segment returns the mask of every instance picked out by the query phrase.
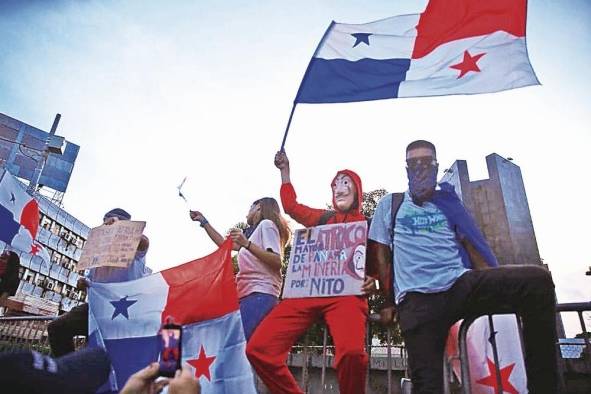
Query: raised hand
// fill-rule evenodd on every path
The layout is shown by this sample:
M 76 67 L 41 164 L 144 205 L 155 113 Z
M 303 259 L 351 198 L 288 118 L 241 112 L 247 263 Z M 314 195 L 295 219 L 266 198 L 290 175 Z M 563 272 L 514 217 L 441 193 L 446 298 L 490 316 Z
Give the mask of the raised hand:
M 190 213 L 190 217 L 193 221 L 197 221 L 201 222 L 205 219 L 204 215 L 200 212 L 198 211 L 194 211 L 190 210 L 189 213 Z
M 289 160 L 285 152 L 286 151 L 278 151 L 275 156 L 274 161 L 275 166 L 279 169 L 281 170 L 288 169 L 289 167 Z
M 231 229 L 229 234 L 231 239 L 236 245 L 246 247 L 249 241 L 241 230 L 237 228 L 232 228 L 234 229 Z

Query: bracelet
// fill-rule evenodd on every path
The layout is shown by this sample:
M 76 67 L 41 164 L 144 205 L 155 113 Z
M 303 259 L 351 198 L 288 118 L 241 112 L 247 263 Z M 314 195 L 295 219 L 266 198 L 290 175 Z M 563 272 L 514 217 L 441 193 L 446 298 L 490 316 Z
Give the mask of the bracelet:
M 251 242 L 250 239 L 246 247 L 245 248 L 250 251 Z
M 204 218 L 201 222 L 200 220 L 200 227 L 204 227 L 205 225 L 209 224 L 208 220 Z

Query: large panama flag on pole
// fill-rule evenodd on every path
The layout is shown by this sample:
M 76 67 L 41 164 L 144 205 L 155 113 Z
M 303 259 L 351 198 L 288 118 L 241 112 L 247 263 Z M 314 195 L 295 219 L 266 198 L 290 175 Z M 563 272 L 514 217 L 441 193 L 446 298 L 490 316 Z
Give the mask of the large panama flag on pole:
M 202 387 L 202 393 L 226 393 L 255 394 L 253 375 L 245 354 L 246 343 L 241 322 L 236 287 L 231 262 L 231 241 L 226 241 L 218 250 L 206 257 L 133 281 L 117 283 L 92 283 L 89 292 L 89 345 L 105 348 L 111 357 L 113 368 L 109 382 L 98 392 L 120 391 L 130 375 L 159 359 L 159 342 L 158 331 L 167 317 L 173 317 L 175 322 L 183 326 L 182 343 L 182 360 L 191 366 Z
M 528 58 L 525 38 L 526 30 L 526 0 L 430 0 L 423 14 L 397 16 L 365 24 L 350 24 L 332 23 L 320 43 L 308 67 L 295 101 L 303 103 L 326 103 L 347 102 L 407 97 L 486 93 L 539 84 Z
M 529 60 L 526 45 L 526 0 L 430 0 L 423 13 L 396 16 L 364 24 L 347 24 L 332 22 L 325 33 L 308 66 L 294 102 L 282 143 L 283 148 L 297 103 L 340 103 L 394 98 L 487 93 L 539 84 Z

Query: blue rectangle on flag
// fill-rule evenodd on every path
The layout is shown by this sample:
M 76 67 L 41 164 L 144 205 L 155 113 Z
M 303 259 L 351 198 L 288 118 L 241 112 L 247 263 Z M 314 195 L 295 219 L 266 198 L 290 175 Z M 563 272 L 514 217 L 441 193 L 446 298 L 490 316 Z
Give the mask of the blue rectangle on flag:
M 354 61 L 343 59 L 332 59 L 312 58 L 305 76 L 295 101 L 299 103 L 325 103 L 350 102 L 385 99 L 398 97 L 398 91 L 400 82 L 405 80 L 406 73 L 410 66 L 410 59 L 362 59 Z

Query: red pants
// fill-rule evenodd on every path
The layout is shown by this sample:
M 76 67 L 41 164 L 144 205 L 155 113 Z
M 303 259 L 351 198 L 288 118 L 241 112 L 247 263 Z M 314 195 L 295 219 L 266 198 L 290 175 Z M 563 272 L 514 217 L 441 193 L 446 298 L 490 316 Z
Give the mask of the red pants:
M 366 377 L 368 358 L 364 346 L 368 308 L 367 301 L 364 297 L 354 296 L 293 299 L 283 300 L 272 310 L 256 329 L 249 341 L 246 350 L 247 356 L 259 376 L 273 394 L 286 394 L 303 393 L 286 364 L 288 353 L 295 341 L 316 321 L 323 317 L 335 344 L 335 367 L 337 371 L 340 393 L 345 394 L 361 394 L 365 392 Z

